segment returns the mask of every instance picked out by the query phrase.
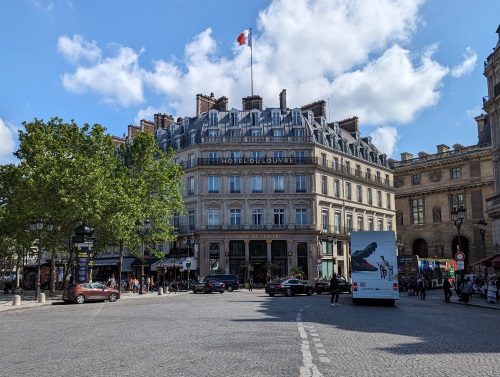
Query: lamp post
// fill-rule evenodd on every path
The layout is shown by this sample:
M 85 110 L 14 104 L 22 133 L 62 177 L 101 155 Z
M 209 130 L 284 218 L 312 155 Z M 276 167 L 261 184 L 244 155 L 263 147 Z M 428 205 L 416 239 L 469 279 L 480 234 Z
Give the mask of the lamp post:
M 333 249 L 335 244 L 336 245 L 338 240 L 336 236 L 329 234 L 327 238 L 328 242 L 330 242 L 332 246 L 332 274 L 333 272 L 334 266 L 336 262 L 336 258 L 333 254 Z
M 194 239 L 190 238 L 184 237 L 183 242 L 184 246 L 186 247 L 187 251 L 186 265 L 188 273 L 187 280 L 187 288 L 189 291 L 190 287 L 190 269 L 191 265 L 190 252 L 191 248 L 194 244 Z
M 463 252 L 462 249 L 461 238 L 460 229 L 464 219 L 466 210 L 463 206 L 461 206 L 457 208 L 453 208 L 451 212 L 451 217 L 453 222 L 457 229 L 458 233 L 458 251 Z M 463 268 L 462 270 L 461 268 L 461 276 L 463 279 L 464 272 Z
M 140 289 L 139 294 L 143 294 L 145 293 L 144 289 L 145 279 L 144 265 L 145 249 L 144 238 L 147 233 L 148 233 L 150 228 L 151 228 L 151 224 L 149 220 L 145 218 L 144 222 L 137 220 L 135 224 L 137 233 L 141 238 L 142 248 L 141 271 L 141 278 Z
M 35 220 L 30 223 L 30 231 L 38 232 L 38 247 L 37 266 L 36 289 L 35 293 L 35 297 L 38 301 L 41 290 L 41 249 L 42 231 L 45 224 L 48 231 L 50 232 L 53 230 L 53 226 L 52 222 L 45 223 L 41 220 Z
M 477 224 L 482 237 L 483 255 L 484 258 L 486 258 L 486 253 L 485 236 L 487 225 L 487 224 L 484 219 L 480 219 Z

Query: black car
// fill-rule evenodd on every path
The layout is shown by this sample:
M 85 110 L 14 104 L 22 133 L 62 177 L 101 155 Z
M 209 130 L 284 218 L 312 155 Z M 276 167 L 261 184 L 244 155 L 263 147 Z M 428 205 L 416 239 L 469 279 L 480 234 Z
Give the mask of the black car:
M 276 294 L 282 294 L 289 297 L 298 294 L 305 294 L 309 296 L 313 295 L 314 291 L 311 285 L 298 279 L 294 278 L 287 279 L 277 279 L 265 285 L 265 293 L 272 297 Z
M 217 279 L 209 277 L 206 277 L 201 279 L 192 287 L 193 293 L 197 293 L 201 292 L 206 293 L 218 292 L 222 294 L 223 293 L 225 292 L 225 284 Z
M 317 279 L 315 282 L 314 286 L 314 290 L 317 294 L 326 293 L 330 293 L 330 279 Z M 351 284 L 348 282 L 342 277 L 337 277 L 338 285 L 339 283 L 339 288 L 341 293 L 351 293 Z
M 239 289 L 239 279 L 237 275 L 229 274 L 215 274 L 208 276 L 211 278 L 215 278 L 219 280 L 224 283 L 228 292 Z

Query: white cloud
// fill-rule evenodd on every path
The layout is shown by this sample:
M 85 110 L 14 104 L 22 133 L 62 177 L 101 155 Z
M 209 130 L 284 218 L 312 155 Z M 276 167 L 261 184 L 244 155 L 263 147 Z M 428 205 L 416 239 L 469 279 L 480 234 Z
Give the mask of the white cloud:
M 395 146 L 399 136 L 395 127 L 389 126 L 383 126 L 378 128 L 370 134 L 373 144 L 382 152 L 389 156 L 392 155 L 395 150 Z
M 96 62 L 100 60 L 102 52 L 98 46 L 96 41 L 86 41 L 84 37 L 80 35 L 74 35 L 72 39 L 71 39 L 66 36 L 62 36 L 58 38 L 57 47 L 58 51 L 69 61 L 73 63 L 77 63 L 82 59 L 88 60 L 90 62 Z
M 0 164 L 2 165 L 10 163 L 14 163 L 15 158 L 12 154 L 16 147 L 17 134 L 17 130 L 12 124 L 4 122 L 0 117 L 0 141 L 1 139 L 0 148 Z
M 473 108 L 466 111 L 467 120 L 468 119 L 473 119 L 478 116 L 482 114 L 484 114 L 484 112 L 482 108 L 482 106 L 478 105 Z
M 404 47 L 413 37 L 421 21 L 419 13 L 423 0 L 408 1 L 404 0 L 294 0 L 276 0 L 260 12 L 253 35 L 253 92 L 263 97 L 265 106 L 278 106 L 278 94 L 283 89 L 287 89 L 287 106 L 297 107 L 322 99 L 331 99 L 331 120 L 357 116 L 365 125 L 402 124 L 412 121 L 420 111 L 436 105 L 439 100 L 443 79 L 450 71 L 432 58 L 439 45 L 431 45 L 421 51 L 411 51 Z M 89 66 L 77 66 L 74 73 L 66 73 L 62 78 L 64 86 L 75 93 L 93 92 L 100 96 L 102 101 L 123 106 L 139 105 L 147 101 L 149 106 L 139 113 L 149 115 L 152 109 L 163 109 L 174 117 L 195 115 L 195 95 L 214 93 L 217 98 L 225 94 L 229 99 L 229 107 L 241 108 L 241 98 L 250 95 L 250 47 L 233 44 L 233 56 L 221 57 L 217 55 L 217 43 L 212 30 L 208 28 L 192 38 L 185 48 L 183 58 L 155 62 L 151 71 L 139 65 L 139 54 L 126 47 L 118 47 L 115 55 L 103 59 L 96 43 L 87 41 L 77 36 L 59 41 L 61 52 L 69 59 L 87 58 Z M 456 67 L 456 72 L 467 72 L 475 54 L 468 48 L 461 71 Z M 148 90 L 164 97 L 163 103 L 153 103 L 146 97 Z M 394 144 L 381 141 L 387 145 L 386 153 L 394 148 Z
M 138 54 L 129 48 L 119 46 L 116 56 L 102 60 L 90 67 L 79 66 L 74 74 L 67 74 L 62 75 L 62 81 L 65 88 L 76 93 L 93 92 L 98 94 L 103 102 L 125 106 L 133 105 L 144 102 L 143 89 L 143 75 L 138 63 Z M 80 43 L 78 48 L 73 49 L 77 51 L 81 48 L 85 49 L 85 43 Z
M 470 73 L 474 70 L 478 57 L 476 53 L 469 47 L 467 47 L 463 55 L 464 59 L 462 63 L 456 66 L 451 69 L 451 76 L 458 78 L 465 75 Z

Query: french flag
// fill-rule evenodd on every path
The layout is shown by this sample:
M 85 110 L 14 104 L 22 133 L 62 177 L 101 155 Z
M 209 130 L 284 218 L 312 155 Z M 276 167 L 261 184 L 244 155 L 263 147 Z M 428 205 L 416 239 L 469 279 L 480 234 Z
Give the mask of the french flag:
M 237 38 L 237 42 L 238 42 L 240 46 L 245 45 L 252 46 L 252 38 L 251 31 L 247 30 L 242 31 Z

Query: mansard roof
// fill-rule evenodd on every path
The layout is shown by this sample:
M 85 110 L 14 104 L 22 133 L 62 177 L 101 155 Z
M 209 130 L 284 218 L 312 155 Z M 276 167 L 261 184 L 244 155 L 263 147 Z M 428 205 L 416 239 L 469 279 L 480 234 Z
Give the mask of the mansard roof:
M 343 122 L 329 122 L 322 116 L 314 116 L 313 111 L 298 108 L 286 109 L 269 107 L 264 109 L 241 110 L 233 109 L 226 111 L 212 109 L 197 116 L 181 118 L 166 128 L 157 128 L 156 135 L 162 150 L 171 147 L 175 150 L 180 150 L 191 147 L 196 144 L 215 142 L 214 138 L 222 138 L 226 141 L 239 142 L 270 142 L 285 141 L 307 143 L 315 143 L 332 150 L 364 160 L 368 162 L 387 167 L 387 156 L 379 151 L 371 142 L 371 137 L 361 137 L 359 131 L 352 132 L 352 125 L 343 129 Z

